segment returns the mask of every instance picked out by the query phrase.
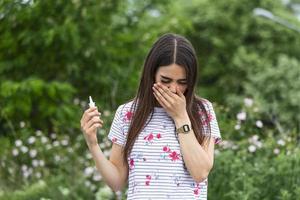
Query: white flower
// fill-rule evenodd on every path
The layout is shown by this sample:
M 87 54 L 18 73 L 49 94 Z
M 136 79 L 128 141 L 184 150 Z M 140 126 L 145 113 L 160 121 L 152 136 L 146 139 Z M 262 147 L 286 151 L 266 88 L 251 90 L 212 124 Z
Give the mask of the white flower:
M 74 151 L 72 147 L 68 147 L 67 150 L 69 153 L 73 153 Z
M 234 144 L 232 141 L 228 140 L 224 140 L 218 145 L 222 145 L 220 146 L 223 147 L 225 149 L 232 148 L 232 147 Z
M 93 175 L 93 180 L 95 181 L 99 181 L 103 178 L 102 177 L 98 172 Z
M 93 158 L 92 157 L 91 153 L 87 152 L 86 154 L 86 158 L 89 159 Z
M 238 145 L 233 145 L 231 149 L 234 150 L 238 149 Z
M 61 193 L 65 196 L 69 195 L 70 191 L 67 187 L 61 187 L 59 188 L 61 192 Z
M 258 112 L 259 110 L 258 106 L 257 108 L 256 106 L 253 110 L 254 112 Z
M 15 143 L 16 146 L 19 147 L 22 145 L 22 141 L 20 140 L 16 140 Z
M 29 154 L 31 158 L 32 158 L 36 157 L 37 153 L 37 150 L 33 149 L 29 151 Z
M 75 105 L 79 105 L 80 101 L 78 98 L 75 98 L 73 101 L 73 102 Z
M 24 171 L 23 174 L 24 178 L 28 178 L 30 175 L 31 174 L 27 171 Z
M 96 190 L 96 186 L 93 184 L 91 184 L 90 188 L 92 191 Z
M 104 117 L 105 115 L 106 117 L 111 115 L 111 112 L 109 110 L 105 110 L 103 113 Z
M 24 163 L 21 167 L 22 172 L 23 171 L 26 171 L 28 169 L 27 165 L 24 165 Z
M 263 124 L 261 120 L 257 120 L 256 122 L 256 126 L 259 128 L 262 128 L 263 126 Z
M 278 155 L 280 152 L 281 151 L 277 148 L 276 148 L 273 150 L 274 154 Z
M 61 143 L 63 146 L 67 146 L 69 142 L 67 139 L 65 139 L 61 141 Z
M 12 155 L 15 156 L 17 156 L 19 153 L 18 149 L 13 149 L 12 151 Z
M 220 152 L 217 148 L 214 152 L 215 155 L 219 155 L 220 153 Z
M 110 141 L 106 139 L 105 143 L 106 147 L 108 147 L 112 144 L 111 143 Z
M 246 112 L 241 112 L 237 114 L 237 119 L 241 121 L 246 120 Z
M 249 152 L 253 153 L 254 152 L 256 151 L 256 147 L 254 145 L 250 145 L 248 148 Z
M 42 168 L 45 164 L 44 160 L 39 160 L 39 164 Z
M 41 136 L 42 135 L 42 131 L 41 130 L 37 130 L 36 132 L 36 136 Z
M 28 148 L 25 146 L 21 146 L 21 148 L 20 148 L 23 153 L 27 153 L 28 152 Z
M 240 124 L 236 124 L 234 128 L 236 129 L 234 130 L 240 130 L 241 126 Z
M 88 167 L 84 169 L 84 174 L 86 177 L 91 176 L 94 172 L 94 168 L 92 167 Z
M 278 145 L 283 146 L 285 145 L 285 141 L 281 139 L 280 138 L 277 142 Z
M 30 136 L 28 139 L 28 143 L 31 144 L 33 144 L 36 140 L 34 136 Z
M 44 136 L 41 137 L 41 142 L 44 144 L 48 142 L 48 138 Z
M 23 171 L 23 176 L 26 178 L 30 176 L 31 175 L 33 170 L 31 169 L 33 168 L 29 168 Z
M 41 178 L 42 174 L 40 172 L 36 172 L 38 173 L 35 173 L 36 178 L 39 178 L 37 179 Z
M 55 161 L 58 162 L 61 160 L 60 156 L 59 155 L 55 155 L 54 158 Z
M 103 149 L 107 146 L 103 143 L 100 143 L 99 146 L 102 150 Z
M 24 128 L 26 124 L 24 123 L 26 122 L 22 121 L 20 123 L 20 128 Z
M 85 186 L 88 187 L 91 185 L 91 182 L 87 180 L 85 182 Z
M 107 157 L 109 157 L 110 153 L 110 150 L 106 150 L 102 153 Z
M 81 101 L 80 106 L 81 104 L 81 107 L 85 108 L 87 106 L 87 102 L 85 101 Z
M 248 139 L 248 140 L 250 143 L 254 143 L 258 141 L 259 137 L 258 135 L 253 135 L 253 136 Z
M 59 142 L 58 141 L 54 141 L 53 144 L 54 148 L 55 147 L 59 146 Z
M 258 141 L 257 140 L 254 144 L 259 148 L 263 147 L 262 146 L 262 142 Z
M 49 136 L 53 139 L 54 139 L 58 136 L 54 133 L 53 133 Z
M 32 165 L 33 167 L 37 167 L 39 164 L 38 160 L 34 159 L 33 161 L 32 159 Z
M 52 149 L 52 145 L 51 144 L 47 144 L 46 147 L 47 151 L 48 150 Z
M 245 98 L 244 101 L 245 106 L 250 107 L 253 105 L 253 99 L 249 98 Z
M 99 134 L 104 136 L 106 134 L 105 130 L 101 129 L 100 128 Z

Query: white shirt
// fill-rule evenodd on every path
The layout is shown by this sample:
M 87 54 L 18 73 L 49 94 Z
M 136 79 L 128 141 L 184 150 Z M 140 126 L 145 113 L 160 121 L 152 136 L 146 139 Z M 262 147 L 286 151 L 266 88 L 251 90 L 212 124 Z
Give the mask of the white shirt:
M 179 142 L 176 136 L 174 121 L 162 107 L 155 107 L 151 121 L 148 124 L 141 132 L 136 140 L 131 153 L 128 159 L 128 165 L 129 171 L 128 184 L 127 199 L 131 200 L 138 199 L 143 199 L 152 200 L 157 199 L 162 200 L 166 199 L 203 200 L 207 200 L 207 191 L 208 181 L 207 179 L 202 182 L 197 184 L 193 179 L 185 166 L 183 159 L 181 155 Z M 126 138 L 130 123 L 133 113 L 130 109 L 133 101 L 122 105 L 117 109 L 108 137 L 112 142 L 122 146 L 126 145 Z M 211 129 L 211 135 L 215 140 L 216 145 L 221 141 L 221 137 L 220 132 L 214 111 L 211 103 L 207 100 L 203 100 L 209 116 L 208 120 L 203 120 L 204 124 L 210 123 Z M 206 125 L 206 131 L 208 130 Z

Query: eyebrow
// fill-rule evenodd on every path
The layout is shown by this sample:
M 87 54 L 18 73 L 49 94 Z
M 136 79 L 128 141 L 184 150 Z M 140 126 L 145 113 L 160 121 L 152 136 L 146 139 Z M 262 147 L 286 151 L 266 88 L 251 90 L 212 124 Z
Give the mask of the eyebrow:
M 172 80 L 171 78 L 161 75 L 162 78 Z M 178 79 L 178 81 L 187 81 L 187 79 Z

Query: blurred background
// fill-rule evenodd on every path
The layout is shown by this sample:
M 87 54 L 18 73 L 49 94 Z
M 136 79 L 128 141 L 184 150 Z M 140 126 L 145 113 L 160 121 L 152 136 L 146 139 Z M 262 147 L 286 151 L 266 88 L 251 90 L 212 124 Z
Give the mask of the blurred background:
M 126 189 L 118 194 L 113 193 L 103 182 L 101 176 L 97 173 L 80 129 L 80 118 L 86 106 L 90 94 L 102 112 L 105 125 L 98 133 L 101 148 L 108 157 L 111 144 L 107 136 L 114 113 L 117 107 L 134 96 L 139 83 L 139 78 L 145 57 L 155 40 L 164 33 L 172 32 L 184 35 L 191 41 L 197 51 L 200 72 L 197 89 L 197 94 L 213 102 L 223 139 L 222 143 L 216 147 L 214 167 L 209 177 L 208 199 L 215 200 L 297 200 L 300 196 L 300 52 L 300 0 L 143 0 L 74 0 L 70 1 L 58 0 L 53 1 L 31 0 L 0 0 L 0 199 L 6 200 L 65 199 L 125 199 Z

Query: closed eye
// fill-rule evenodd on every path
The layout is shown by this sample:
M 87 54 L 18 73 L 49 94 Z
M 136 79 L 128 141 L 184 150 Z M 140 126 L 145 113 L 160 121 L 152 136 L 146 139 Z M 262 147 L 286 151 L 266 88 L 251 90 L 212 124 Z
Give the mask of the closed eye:
M 162 83 L 170 83 L 172 81 L 168 80 L 161 80 Z
M 162 83 L 167 83 L 165 84 L 172 82 L 171 80 L 161 80 Z M 188 83 L 186 82 L 182 82 L 178 81 L 178 84 L 182 85 L 186 85 Z

